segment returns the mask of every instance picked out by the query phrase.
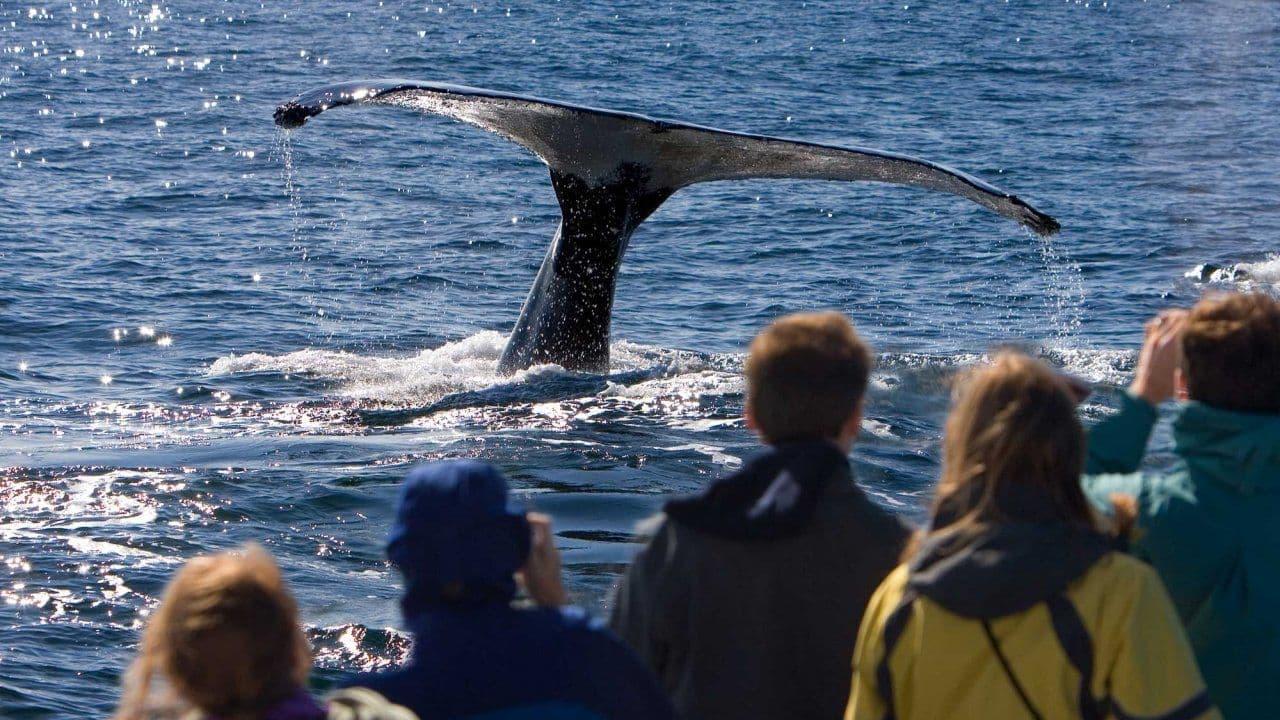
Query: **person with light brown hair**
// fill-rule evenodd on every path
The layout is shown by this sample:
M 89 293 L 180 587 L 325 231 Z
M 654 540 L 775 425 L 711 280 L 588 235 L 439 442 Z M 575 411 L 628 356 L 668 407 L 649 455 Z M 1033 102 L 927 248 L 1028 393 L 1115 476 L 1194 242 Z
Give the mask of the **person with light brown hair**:
M 735 473 L 714 482 L 699 495 L 668 501 L 651 537 L 617 588 L 610 624 L 655 671 L 686 720 L 776 718 L 829 720 L 840 715 L 848 696 L 850 665 L 859 617 L 871 593 L 895 563 L 910 533 L 900 519 L 873 503 L 854 481 L 848 458 L 861 426 L 864 396 L 873 360 L 870 350 L 843 315 L 829 312 L 786 316 L 765 328 L 752 342 L 746 364 L 745 422 L 768 448 Z
M 856 649 L 853 687 L 845 716 L 847 720 L 965 718 L 1130 718 L 1201 720 L 1220 717 L 1208 697 L 1174 608 L 1153 569 L 1120 552 L 1084 495 L 1079 480 L 1085 461 L 1085 434 L 1076 414 L 1076 396 L 1069 382 L 1040 361 L 1008 351 L 961 377 L 945 429 L 942 470 L 929 526 L 900 566 L 884 580 L 866 609 Z
M 1091 430 L 1086 491 L 1097 501 L 1122 492 L 1136 499 L 1137 521 L 1130 536 L 1132 553 L 1158 570 L 1184 623 L 1213 700 L 1231 720 L 1274 717 L 1280 704 L 1280 517 L 1280 302 L 1264 293 L 1231 293 L 1206 296 L 1189 311 L 1168 311 L 1149 322 L 1133 385 L 1120 399 L 1120 411 Z M 1176 464 L 1162 472 L 1137 472 L 1156 422 L 1158 405 L 1175 397 L 1179 402 L 1173 414 L 1172 432 Z
M 259 547 L 251 545 L 238 552 L 196 557 L 185 564 L 171 580 L 144 633 L 139 654 L 126 675 L 125 691 L 115 720 L 156 720 L 167 718 L 226 720 L 415 720 L 413 715 L 368 691 L 347 691 L 331 699 L 327 709 L 312 699 L 305 688 L 313 658 L 299 622 L 297 608 L 272 557 Z

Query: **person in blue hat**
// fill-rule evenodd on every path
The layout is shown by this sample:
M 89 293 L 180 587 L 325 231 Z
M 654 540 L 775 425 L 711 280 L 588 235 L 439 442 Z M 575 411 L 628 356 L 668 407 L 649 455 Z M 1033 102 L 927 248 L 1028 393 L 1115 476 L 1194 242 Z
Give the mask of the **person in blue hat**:
M 403 484 L 386 554 L 403 576 L 402 616 L 415 642 L 409 661 L 397 670 L 360 676 L 351 685 L 371 689 L 417 713 L 422 720 L 453 718 L 578 720 L 675 718 L 673 706 L 651 673 L 617 637 L 578 607 L 568 606 L 549 518 L 517 509 L 509 500 L 507 482 L 497 469 L 482 461 L 464 460 L 432 463 L 412 470 Z M 519 577 L 534 605 L 523 608 L 514 603 Z

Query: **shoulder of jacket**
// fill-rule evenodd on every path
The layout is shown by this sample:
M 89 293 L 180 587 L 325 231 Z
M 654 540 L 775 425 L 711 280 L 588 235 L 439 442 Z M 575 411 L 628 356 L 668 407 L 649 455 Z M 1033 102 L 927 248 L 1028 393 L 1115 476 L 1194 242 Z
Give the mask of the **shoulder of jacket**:
M 1162 473 L 1144 473 L 1139 501 L 1139 527 L 1153 528 L 1162 524 L 1167 524 L 1171 527 L 1179 525 L 1197 512 L 1200 505 L 1199 493 L 1187 467 L 1185 462 L 1179 461 L 1177 465 Z
M 370 689 L 361 687 L 353 687 L 339 690 L 327 696 L 326 700 L 328 720 L 417 720 L 417 716 L 407 708 L 390 702 L 380 694 Z
M 636 536 L 640 539 L 646 541 L 650 541 L 668 529 L 672 524 L 664 512 L 659 512 L 639 520 L 635 525 L 633 529 Z
M 1083 600 L 1092 595 L 1096 600 L 1105 600 L 1105 604 L 1116 607 L 1128 605 L 1127 597 L 1130 601 L 1143 593 L 1147 585 L 1161 582 L 1155 569 L 1142 560 L 1127 553 L 1116 551 L 1105 555 L 1083 576 L 1078 580 L 1075 586 L 1078 599 Z
M 843 528 L 851 531 L 862 541 L 869 539 L 884 547 L 893 547 L 897 553 L 906 542 L 913 530 L 904 517 L 877 503 L 865 488 L 853 486 L 852 491 L 824 496 L 815 518 L 816 523 L 827 528 Z
M 882 583 L 882 587 L 895 592 L 900 595 L 905 591 L 906 586 L 910 571 L 909 567 L 905 562 L 898 565 L 887 575 Z
M 1155 572 L 1147 563 L 1124 552 L 1115 551 L 1106 553 L 1083 577 L 1087 580 L 1095 578 L 1112 582 L 1136 582 L 1142 580 L 1149 574 L 1154 578 Z
M 907 593 L 909 574 L 909 566 L 904 563 L 895 567 L 885 578 L 877 589 L 876 594 L 882 618 L 902 603 L 904 597 Z

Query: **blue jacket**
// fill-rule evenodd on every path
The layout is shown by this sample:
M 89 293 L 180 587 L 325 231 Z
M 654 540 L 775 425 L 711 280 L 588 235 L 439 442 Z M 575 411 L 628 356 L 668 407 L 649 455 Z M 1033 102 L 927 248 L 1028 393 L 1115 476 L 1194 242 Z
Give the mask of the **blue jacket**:
M 518 609 L 502 603 L 428 611 L 407 621 L 414 637 L 414 650 L 408 663 L 397 671 L 359 676 L 351 685 L 367 687 L 416 712 L 421 720 L 453 718 L 577 720 L 661 720 L 674 717 L 675 710 L 647 668 L 609 631 L 578 608 L 551 609 L 543 608 Z
M 530 551 L 530 529 L 523 511 L 510 503 L 506 479 L 488 463 L 461 460 L 431 463 L 412 470 L 404 482 L 388 544 L 388 557 L 405 578 L 405 592 L 400 604 L 415 645 L 408 663 L 398 670 L 358 677 L 350 684 L 370 688 L 392 702 L 409 708 L 423 720 L 466 718 L 490 720 L 664 720 L 675 717 L 673 707 L 648 669 L 617 637 L 578 608 L 516 608 L 511 604 L 516 591 L 513 574 L 524 564 Z
M 1153 566 L 1164 581 L 1182 619 L 1213 700 L 1229 720 L 1276 717 L 1280 710 L 1280 416 L 1226 411 L 1196 402 L 1180 404 L 1172 426 L 1177 462 L 1165 473 L 1137 472 L 1156 418 L 1156 410 L 1143 400 L 1124 395 L 1120 411 L 1091 430 L 1086 490 L 1100 506 L 1112 492 L 1135 497 L 1139 511 L 1132 543 L 1133 553 Z

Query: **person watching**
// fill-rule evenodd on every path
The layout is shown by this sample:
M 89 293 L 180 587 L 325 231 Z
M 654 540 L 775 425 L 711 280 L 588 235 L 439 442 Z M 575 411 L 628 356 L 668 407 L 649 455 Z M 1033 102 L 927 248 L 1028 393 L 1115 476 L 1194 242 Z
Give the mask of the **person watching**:
M 480 717 L 490 720 L 533 718 L 549 720 L 664 720 L 675 717 L 670 702 L 641 661 L 601 623 L 569 604 L 561 577 L 561 563 L 548 517 L 519 510 L 510 503 L 507 482 L 494 466 L 474 460 L 434 462 L 411 471 L 402 486 L 395 521 L 387 545 L 387 556 L 405 579 L 401 606 L 405 622 L 414 639 L 409 662 L 398 669 L 356 677 L 349 685 L 369 688 L 417 713 L 423 719 Z M 535 605 L 531 607 L 514 606 L 519 578 Z
M 297 608 L 271 555 L 253 544 L 241 550 L 191 559 L 175 574 L 146 627 L 138 656 L 125 676 L 125 690 L 115 720 L 389 720 L 416 720 L 412 713 L 367 690 L 345 690 L 331 695 L 325 704 L 317 703 L 305 689 L 312 662 L 311 652 L 299 622 Z
M 1155 567 L 1166 585 L 1189 636 L 1213 700 L 1231 720 L 1275 717 L 1280 702 L 1280 566 L 1280 302 L 1262 293 L 1232 293 L 1205 297 L 1189 311 L 1169 310 L 1149 322 L 1134 381 L 1120 402 L 1120 410 L 1091 429 L 1085 491 L 1098 503 L 1117 493 L 1134 497 L 1138 520 L 1130 537 L 1132 553 Z M 1138 472 L 1162 402 L 1177 398 L 1172 414 L 1174 463 L 1164 471 Z
M 1120 551 L 1083 493 L 1079 478 L 1085 462 L 1085 434 L 1076 413 L 1076 393 L 1066 380 L 1039 361 L 1017 353 L 1005 353 L 961 379 L 945 429 L 942 471 L 929 525 L 901 566 L 888 576 L 869 604 L 860 631 L 846 720 L 1008 718 L 1148 718 L 1154 720 L 1219 720 L 1169 597 L 1154 570 Z M 1131 521 L 1133 508 L 1117 497 L 1117 515 Z
M 896 562 L 910 533 L 901 520 L 873 503 L 853 479 L 848 457 L 860 430 L 872 355 L 843 314 L 830 312 L 783 317 L 762 330 L 752 343 L 746 365 L 746 422 L 766 448 L 740 470 L 714 482 L 700 495 L 668 501 L 652 535 L 617 588 L 610 624 L 658 675 L 683 717 L 691 720 L 828 719 L 839 716 L 848 698 L 850 666 L 859 618 L 871 593 Z

